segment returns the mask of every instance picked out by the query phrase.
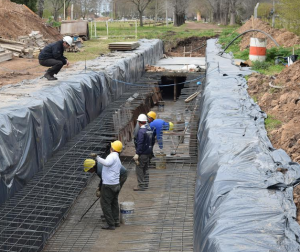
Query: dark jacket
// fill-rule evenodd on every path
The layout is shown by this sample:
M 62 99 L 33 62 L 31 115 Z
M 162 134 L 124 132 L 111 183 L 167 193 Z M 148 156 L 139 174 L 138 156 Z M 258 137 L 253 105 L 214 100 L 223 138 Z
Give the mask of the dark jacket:
M 67 58 L 63 56 L 64 49 L 63 45 L 63 41 L 62 40 L 50 44 L 43 48 L 38 57 L 39 61 L 40 60 L 54 59 L 62 61 L 64 65 L 68 62 L 66 60 Z
M 136 142 L 136 154 L 141 155 L 143 154 L 148 155 L 152 153 L 153 143 L 153 133 L 151 129 L 147 124 L 146 127 L 147 128 L 140 128 L 137 135 Z

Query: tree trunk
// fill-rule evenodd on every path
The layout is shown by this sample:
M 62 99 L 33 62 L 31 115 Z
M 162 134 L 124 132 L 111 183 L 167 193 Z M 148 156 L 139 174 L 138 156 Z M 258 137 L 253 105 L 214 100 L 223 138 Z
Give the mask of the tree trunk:
M 41 17 L 42 19 L 43 15 L 44 5 L 44 0 L 39 0 L 38 5 L 38 13 L 39 17 Z
M 236 20 L 235 17 L 236 19 L 235 13 L 232 13 L 231 11 L 230 18 L 230 25 L 232 26 L 236 24 Z
M 141 12 L 139 11 L 140 27 L 143 27 L 143 16 L 142 18 L 143 12 Z
M 58 18 L 58 10 L 54 9 L 54 14 L 53 12 L 54 19 L 55 21 L 59 21 Z

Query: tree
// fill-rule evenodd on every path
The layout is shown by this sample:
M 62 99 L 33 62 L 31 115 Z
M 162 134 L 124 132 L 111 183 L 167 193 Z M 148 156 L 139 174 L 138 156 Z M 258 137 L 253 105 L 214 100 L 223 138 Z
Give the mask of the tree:
M 55 21 L 58 21 L 59 11 L 64 8 L 64 4 L 66 9 L 67 9 L 71 1 L 72 0 L 50 0 L 51 3 L 53 8 L 53 16 Z
M 30 9 L 35 12 L 37 11 L 36 7 L 37 3 L 37 0 L 11 0 L 11 1 L 16 3 L 19 4 L 23 4 L 25 5 Z
M 137 10 L 139 14 L 140 24 L 141 28 L 143 25 L 143 14 L 145 10 L 149 4 L 150 3 L 154 0 L 128 0 L 131 2 L 135 5 Z
M 178 27 L 185 23 L 185 20 L 186 12 L 189 2 L 189 0 L 172 0 L 170 1 L 173 7 L 174 20 L 173 21 L 174 26 Z
M 158 21 L 158 17 L 165 17 L 166 7 L 166 2 L 164 1 L 159 0 L 155 0 L 151 2 L 145 10 L 145 12 L 144 13 L 149 16 L 154 16 L 155 23 L 156 22 Z
M 230 0 L 230 25 L 235 25 L 236 23 L 236 1 L 238 0 Z
M 282 18 L 283 26 L 289 30 L 296 33 L 296 34 L 300 35 L 300 1 L 298 0 L 280 0 L 279 2 L 279 6 L 276 8 L 275 6 L 275 14 L 277 9 L 280 16 Z
M 44 4 L 45 0 L 38 0 L 38 11 L 37 12 L 40 18 L 41 17 L 42 19 L 43 15 L 44 9 Z

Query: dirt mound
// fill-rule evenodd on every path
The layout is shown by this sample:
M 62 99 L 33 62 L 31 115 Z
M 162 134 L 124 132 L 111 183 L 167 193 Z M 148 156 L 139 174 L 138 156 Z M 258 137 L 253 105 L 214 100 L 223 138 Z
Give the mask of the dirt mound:
M 300 37 L 295 34 L 286 30 L 287 29 L 276 29 L 272 28 L 269 24 L 259 19 L 254 19 L 253 23 L 252 20 L 248 20 L 245 24 L 238 29 L 238 33 L 242 33 L 248 30 L 255 29 L 261 30 L 267 33 L 272 36 L 279 45 L 285 47 L 291 47 L 295 45 L 300 44 Z M 243 35 L 242 41 L 240 45 L 241 50 L 243 50 L 249 47 L 250 43 L 250 39 L 251 37 L 262 38 L 267 38 L 267 48 L 270 48 L 276 46 L 274 42 L 264 34 L 259 32 L 250 32 Z
M 258 103 L 262 110 L 275 119 L 278 120 L 278 126 L 271 129 L 268 134 L 271 141 L 275 147 L 284 149 L 291 157 L 293 161 L 300 162 L 300 60 L 283 71 L 274 78 L 255 73 L 251 75 L 248 81 L 249 89 L 249 93 Z
M 27 36 L 33 31 L 40 31 L 43 35 L 44 39 L 48 39 L 50 42 L 58 40 L 62 38 L 62 37 L 57 30 L 51 27 L 46 26 L 46 25 L 39 16 L 32 12 L 27 6 L 14 3 L 9 1 L 5 1 L 2 7 L 0 3 L 0 21 L 2 24 L 0 27 L 0 31 L 1 37 L 8 39 L 16 40 L 20 36 Z
M 206 41 L 213 37 L 204 37 L 206 36 L 200 37 L 193 36 L 188 38 L 178 40 L 176 46 L 171 48 L 172 49 L 168 52 L 166 54 L 171 57 L 203 57 L 205 56 L 206 46 Z

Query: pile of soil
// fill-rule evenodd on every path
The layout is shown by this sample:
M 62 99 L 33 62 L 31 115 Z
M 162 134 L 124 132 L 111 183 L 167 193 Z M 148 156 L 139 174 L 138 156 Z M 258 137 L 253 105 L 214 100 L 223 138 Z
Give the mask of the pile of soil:
M 20 36 L 27 36 L 33 31 L 40 31 L 43 35 L 44 39 L 48 39 L 50 43 L 51 42 L 61 39 L 62 37 L 58 31 L 54 28 L 47 26 L 40 17 L 30 10 L 27 6 L 14 3 L 7 0 L 3 0 L 2 6 L 0 2 L 0 21 L 2 25 L 0 27 L 0 33 L 1 37 L 8 39 L 15 40 Z
M 295 45 L 299 45 L 300 43 L 300 37 L 295 34 L 286 30 L 287 29 L 276 29 L 272 28 L 269 24 L 259 19 L 254 19 L 252 22 L 252 18 L 251 20 L 249 20 L 242 26 L 238 29 L 238 33 L 242 33 L 248 30 L 255 29 L 261 30 L 267 33 L 272 36 L 279 45 L 283 47 L 291 47 Z M 251 37 L 260 38 L 267 38 L 267 48 L 271 48 L 277 45 L 267 36 L 264 34 L 260 32 L 250 32 L 243 35 L 242 41 L 240 45 L 240 49 L 243 50 L 250 47 L 250 39 Z
M 178 40 L 176 46 L 171 48 L 170 51 L 166 53 L 167 56 L 174 57 L 203 57 L 205 56 L 206 46 L 206 42 L 209 38 L 210 39 L 214 37 L 208 37 L 202 36 L 204 37 L 198 37 L 194 36 L 187 38 Z
M 300 163 L 300 61 L 298 61 L 274 77 L 264 75 L 256 73 L 252 74 L 248 80 L 249 87 L 248 91 L 251 96 L 252 97 L 257 100 L 258 104 L 264 112 L 282 123 L 273 129 L 268 130 L 268 136 L 274 147 L 278 149 L 280 148 L 286 151 L 294 162 Z M 300 185 L 294 188 L 294 201 L 297 207 L 297 220 L 300 225 Z
M 289 154 L 293 161 L 300 162 L 300 86 L 300 61 L 298 61 L 274 77 L 266 76 L 261 74 L 255 73 L 251 75 L 248 81 L 249 89 L 248 91 L 251 96 L 257 100 L 258 104 L 264 112 L 271 116 L 275 119 L 280 121 L 282 123 L 278 127 L 269 131 L 268 135 L 274 147 L 284 149 Z

